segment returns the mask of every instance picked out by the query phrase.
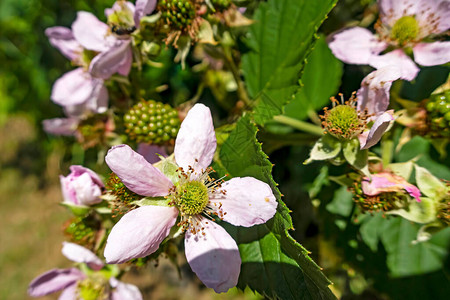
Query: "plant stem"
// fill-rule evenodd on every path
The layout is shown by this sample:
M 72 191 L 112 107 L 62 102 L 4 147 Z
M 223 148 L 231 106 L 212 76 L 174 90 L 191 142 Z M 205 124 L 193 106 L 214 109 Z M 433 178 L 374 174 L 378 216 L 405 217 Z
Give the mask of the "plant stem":
M 281 115 L 274 117 L 274 120 L 280 123 L 287 125 L 305 132 L 310 133 L 317 136 L 322 136 L 323 134 L 323 129 L 320 127 L 316 125 L 285 116 Z
M 237 86 L 237 92 L 240 100 L 244 102 L 246 106 L 251 106 L 253 102 L 249 99 L 244 83 L 241 79 L 239 70 L 234 61 L 231 52 L 229 48 L 225 47 L 223 47 L 223 52 L 225 60 L 225 61 L 231 72 L 236 82 Z

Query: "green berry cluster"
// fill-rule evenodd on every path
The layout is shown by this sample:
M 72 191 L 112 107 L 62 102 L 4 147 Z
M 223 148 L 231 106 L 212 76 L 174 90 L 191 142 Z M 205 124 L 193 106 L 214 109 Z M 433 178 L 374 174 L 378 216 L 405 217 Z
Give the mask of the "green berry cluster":
M 177 111 L 169 105 L 151 100 L 147 101 L 143 101 L 133 106 L 124 116 L 124 122 L 128 136 L 139 143 L 160 144 L 166 143 L 175 138 L 178 132 L 180 125 L 180 120 Z
M 426 105 L 427 115 L 427 123 L 429 124 L 430 134 L 434 137 L 450 137 L 450 90 L 446 90 L 445 92 L 438 94 L 432 95 L 429 101 Z
M 225 10 L 229 8 L 232 2 L 231 0 L 211 0 L 211 3 L 214 7 L 216 9 L 220 11 L 221 11 Z
M 86 218 L 76 217 L 70 221 L 66 226 L 64 232 L 69 236 L 71 241 L 78 243 L 78 244 L 89 245 L 93 243 L 95 238 L 95 229 L 98 224 L 96 224 L 95 220 L 90 220 L 90 218 Z
M 140 196 L 133 192 L 129 190 L 115 173 L 111 173 L 109 178 L 107 182 L 106 183 L 106 188 L 115 196 L 116 196 L 119 201 L 128 203 L 138 199 L 140 198 Z
M 359 182 L 354 182 L 354 186 L 348 189 L 353 193 L 353 200 L 362 212 L 369 212 L 369 213 L 381 211 L 385 212 L 401 208 L 407 204 L 408 199 L 403 192 L 385 192 L 378 195 L 372 196 L 365 195 L 362 189 L 361 182 L 357 181 Z
M 158 5 L 158 9 L 161 13 L 162 19 L 168 24 L 175 29 L 182 29 L 192 24 L 192 22 L 196 15 L 196 10 L 194 2 L 190 0 L 161 0 Z

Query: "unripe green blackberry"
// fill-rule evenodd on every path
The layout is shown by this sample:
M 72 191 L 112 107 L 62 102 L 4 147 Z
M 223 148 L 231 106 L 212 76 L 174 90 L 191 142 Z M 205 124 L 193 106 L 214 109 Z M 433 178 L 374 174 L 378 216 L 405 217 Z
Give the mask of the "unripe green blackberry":
M 64 231 L 67 236 L 68 234 L 70 241 L 87 246 L 92 245 L 95 241 L 95 230 L 98 229 L 99 225 L 94 219 L 88 217 L 88 218 L 75 217 L 67 222 L 64 227 L 65 227 Z
M 221 11 L 225 10 L 229 8 L 232 2 L 231 0 L 211 0 L 211 4 L 213 5 L 216 10 Z
M 174 29 L 179 30 L 183 29 L 192 24 L 193 21 L 196 15 L 196 10 L 194 1 L 190 0 L 160 0 L 158 4 L 157 10 L 161 12 L 162 19 Z
M 141 197 L 127 188 L 120 179 L 115 173 L 111 173 L 109 178 L 107 182 L 106 183 L 106 187 L 109 192 L 110 193 L 116 197 L 118 201 L 126 203 L 129 203 L 133 201 L 137 200 Z
M 180 121 L 177 110 L 176 110 L 169 105 L 160 103 L 153 100 L 143 101 L 133 106 L 124 116 L 124 123 L 126 128 L 126 132 L 130 138 L 130 139 L 135 140 L 139 143 L 158 144 L 164 144 L 176 138 L 180 125 Z
M 433 137 L 450 137 L 450 90 L 447 90 L 442 93 L 436 94 L 431 96 L 428 102 L 425 107 L 427 111 L 427 122 L 429 126 L 429 134 Z

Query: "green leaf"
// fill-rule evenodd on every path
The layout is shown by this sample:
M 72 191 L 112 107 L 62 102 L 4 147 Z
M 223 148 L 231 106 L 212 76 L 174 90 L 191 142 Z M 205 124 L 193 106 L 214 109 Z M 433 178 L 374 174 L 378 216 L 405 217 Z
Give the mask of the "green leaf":
M 250 176 L 263 181 L 270 185 L 279 204 L 275 216 L 267 223 L 249 228 L 239 227 L 223 224 L 238 243 L 242 261 L 242 266 L 238 286 L 241 290 L 247 286 L 256 291 L 271 298 L 290 299 L 335 299 L 328 287 L 330 283 L 317 266 L 308 256 L 308 251 L 290 237 L 287 231 L 293 228 L 289 210 L 281 199 L 281 195 L 271 175 L 272 165 L 256 140 L 257 127 L 250 122 L 250 118 L 247 114 L 239 120 L 236 126 L 220 149 L 220 162 L 216 162 L 232 177 L 239 177 Z
M 441 269 L 448 254 L 447 250 L 450 245 L 450 227 L 433 235 L 431 239 L 425 242 L 415 243 L 419 230 L 420 226 L 400 217 L 392 218 L 383 217 L 381 213 L 374 216 L 367 216 L 362 221 L 362 225 L 360 229 L 361 236 L 365 243 L 374 251 L 377 249 L 378 242 L 381 241 L 387 253 L 387 264 L 391 274 L 395 277 L 399 277 L 423 274 Z
M 406 219 L 417 223 L 424 224 L 432 222 L 436 220 L 437 210 L 437 202 L 433 199 L 426 197 L 421 197 L 421 203 L 414 200 L 408 205 L 407 209 L 401 209 L 389 211 L 388 214 L 398 215 Z
M 337 139 L 328 134 L 322 137 L 316 142 L 311 151 L 310 157 L 303 163 L 308 164 L 316 160 L 325 160 L 335 158 L 340 152 L 342 147 L 342 143 Z
M 333 199 L 329 204 L 327 204 L 326 208 L 329 212 L 337 214 L 342 216 L 347 217 L 351 214 L 353 207 L 353 200 L 352 202 L 353 195 L 352 193 L 348 191 L 347 187 L 341 186 L 343 187 L 341 187 L 335 191 Z
M 324 107 L 330 102 L 329 98 L 335 94 L 339 87 L 342 75 L 343 66 L 342 62 L 335 57 L 330 50 L 325 40 L 325 37 L 321 36 L 307 60 L 301 80 L 303 86 L 295 95 L 294 99 L 285 107 L 285 115 L 296 119 L 305 120 L 308 116 L 308 111 L 316 111 Z
M 437 178 L 432 175 L 427 169 L 420 167 L 416 165 L 415 167 L 416 175 L 416 181 L 419 188 L 422 193 L 436 201 L 443 199 L 446 195 L 449 189 Z
M 348 163 L 361 172 L 367 176 L 371 176 L 368 168 L 368 149 L 360 150 L 360 145 L 358 139 L 355 138 L 345 143 L 343 149 L 343 154 Z
M 335 4 L 337 0 L 310 1 L 306 0 L 271 0 L 260 4 L 254 15 L 255 22 L 250 28 L 248 44 L 252 51 L 242 57 L 242 67 L 250 97 L 255 100 L 254 119 L 259 125 L 282 113 L 283 108 L 298 90 L 298 81 L 306 59 L 310 52 L 316 38 L 315 33 L 329 12 Z

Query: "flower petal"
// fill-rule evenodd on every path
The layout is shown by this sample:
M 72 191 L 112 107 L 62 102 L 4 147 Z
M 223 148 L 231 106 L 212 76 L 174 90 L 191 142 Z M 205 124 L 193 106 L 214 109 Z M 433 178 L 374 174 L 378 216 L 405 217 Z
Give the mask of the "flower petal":
M 44 131 L 50 134 L 57 135 L 63 135 L 70 136 L 74 135 L 75 132 L 78 126 L 79 120 L 76 118 L 53 118 L 55 119 L 51 119 L 43 120 L 42 123 Z
M 392 110 L 385 112 L 378 116 L 371 128 L 364 143 L 361 143 L 361 138 L 360 141 L 361 149 L 367 149 L 373 146 L 378 143 L 382 136 L 387 130 L 389 126 L 394 119 L 393 114 L 393 110 Z
M 77 287 L 76 283 L 65 288 L 62 292 L 58 298 L 58 300 L 78 300 L 77 297 Z
M 134 151 L 127 145 L 119 145 L 111 148 L 105 158 L 106 162 L 110 168 L 130 190 L 140 195 L 156 197 L 157 196 L 166 196 L 170 188 L 173 186 L 171 181 L 160 171 L 148 162 L 147 162 L 143 156 Z
M 432 34 L 437 34 L 442 33 L 446 31 L 450 28 L 450 1 L 446 0 L 416 0 L 417 4 L 420 9 L 418 13 L 414 15 L 417 21 L 418 21 L 422 36 L 426 36 Z
M 65 56 L 70 60 L 74 61 L 79 59 L 83 50 L 82 46 L 75 39 L 72 32 L 69 28 L 58 26 L 46 28 L 45 33 L 49 40 L 51 45 L 56 48 Z
M 95 91 L 98 87 L 99 81 L 92 78 L 89 73 L 85 72 L 82 67 L 76 69 L 64 74 L 64 75 L 55 81 L 52 91 L 51 98 L 56 104 L 63 106 L 73 106 L 78 105 L 84 103 L 90 99 Z
M 404 53 L 402 49 L 397 49 L 386 54 L 372 57 L 368 64 L 377 69 L 379 69 L 388 66 L 398 67 L 401 73 L 401 78 L 410 81 L 414 79 L 417 75 L 420 70 L 410 58 Z
M 127 284 L 117 280 L 116 278 L 112 277 L 110 280 L 110 284 L 114 289 L 111 294 L 111 300 L 141 300 L 143 299 L 142 295 L 137 286 L 131 284 Z
M 413 49 L 414 54 L 414 58 L 417 63 L 424 66 L 432 66 L 444 64 L 450 61 L 450 42 L 435 42 L 431 43 L 420 43 L 416 45 Z
M 175 154 L 175 159 L 178 165 L 187 171 L 189 166 L 191 166 L 198 172 L 205 170 L 211 163 L 216 147 L 216 138 L 211 113 L 209 108 L 202 104 L 196 104 L 191 109 L 182 123 L 176 139 L 174 152 Z
M 156 145 L 152 145 L 144 143 L 140 143 L 138 146 L 137 152 L 143 156 L 148 162 L 152 164 L 160 161 L 161 160 L 159 155 L 166 157 L 168 156 L 165 149 L 163 147 Z
M 387 43 L 380 40 L 372 33 L 367 29 L 359 27 L 348 28 L 334 34 L 329 38 L 328 45 L 331 50 L 336 57 L 344 62 L 351 64 L 368 64 L 372 56 L 377 55 L 382 51 L 387 48 Z
M 220 226 L 214 222 L 203 219 L 202 221 L 204 236 L 199 232 L 195 235 L 188 231 L 186 232 L 185 241 L 185 250 L 187 260 L 193 271 L 206 286 L 213 289 L 218 293 L 225 292 L 237 284 L 240 272 L 241 260 L 238 248 L 236 243 L 230 235 Z
M 90 268 L 94 270 L 98 270 L 102 269 L 104 265 L 103 261 L 99 258 L 91 251 L 79 245 L 72 243 L 67 242 L 63 242 L 62 254 L 70 260 L 75 262 L 82 263 L 86 263 Z
M 53 269 L 35 278 L 30 284 L 28 290 L 28 294 L 33 297 L 39 297 L 47 295 L 63 289 L 73 284 L 77 281 L 86 277 L 79 269 L 73 268 L 69 269 Z
M 72 23 L 72 31 L 75 38 L 84 48 L 90 50 L 94 51 L 101 52 L 108 50 L 110 40 L 115 40 L 114 36 L 108 35 L 109 26 L 99 20 L 91 13 L 83 11 L 78 11 L 76 20 Z
M 89 175 L 96 184 L 102 187 L 104 187 L 103 181 L 101 179 L 98 174 L 91 170 L 80 165 L 71 165 L 69 169 L 73 175 L 78 176 L 85 173 L 89 174 Z
M 380 11 L 380 16 L 383 23 L 392 27 L 398 19 L 404 16 L 410 16 L 417 15 L 419 12 L 420 4 L 418 0 L 378 0 L 378 3 Z
M 168 235 L 172 226 L 174 226 L 179 211 L 174 207 L 156 206 L 142 206 L 125 214 L 112 229 L 108 237 L 104 253 L 107 263 L 122 263 L 134 258 L 144 257 L 156 251 L 161 243 Z
M 420 190 L 415 186 L 407 182 L 404 178 L 397 175 L 385 172 L 381 172 L 383 173 L 372 174 L 370 179 L 365 177 L 361 184 L 364 194 L 370 196 L 374 196 L 386 192 L 395 192 L 399 191 L 403 189 L 407 191 L 412 197 L 416 198 L 417 201 L 420 202 Z
M 90 63 L 89 72 L 95 77 L 104 79 L 108 79 L 112 75 L 120 70 L 122 71 L 122 75 L 126 76 L 129 72 L 131 67 L 131 55 L 130 40 L 118 40 L 112 47 L 96 56 Z
M 363 79 L 361 86 L 357 93 L 357 110 L 362 111 L 366 110 L 370 114 L 377 115 L 386 111 L 389 104 L 390 94 L 390 90 L 392 82 L 400 78 L 401 74 L 400 70 L 395 67 L 388 66 L 372 72 Z
M 140 19 L 144 16 L 150 14 L 155 9 L 157 1 L 155 0 L 136 0 L 134 18 L 135 22 L 135 26 L 138 28 L 140 24 Z
M 242 178 L 233 178 L 222 185 L 222 190 L 226 190 L 226 195 L 211 199 L 211 202 L 215 204 L 215 208 L 221 206 L 220 210 L 226 213 L 222 219 L 236 226 L 243 226 L 248 227 L 266 222 L 274 216 L 277 208 L 277 201 L 269 185 L 252 177 L 244 177 Z

